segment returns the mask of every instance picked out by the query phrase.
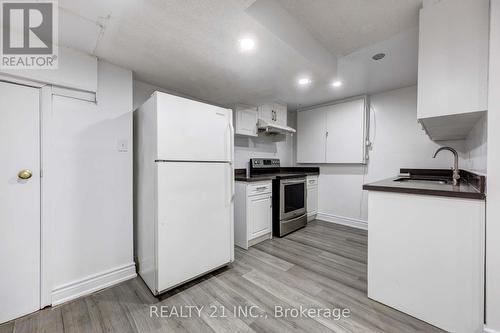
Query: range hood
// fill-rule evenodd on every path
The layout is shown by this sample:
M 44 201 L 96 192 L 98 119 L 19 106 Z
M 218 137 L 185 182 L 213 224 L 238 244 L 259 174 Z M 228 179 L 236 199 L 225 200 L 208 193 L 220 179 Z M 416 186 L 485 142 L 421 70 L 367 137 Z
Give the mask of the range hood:
M 263 132 L 267 134 L 275 135 L 282 134 L 291 134 L 296 133 L 296 130 L 290 127 L 276 124 L 267 121 L 263 119 L 258 119 L 257 126 L 259 132 Z

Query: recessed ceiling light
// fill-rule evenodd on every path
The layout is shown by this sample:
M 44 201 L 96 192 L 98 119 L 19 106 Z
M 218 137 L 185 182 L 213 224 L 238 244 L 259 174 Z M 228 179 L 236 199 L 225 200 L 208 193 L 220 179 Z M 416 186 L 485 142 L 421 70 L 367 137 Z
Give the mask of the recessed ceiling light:
M 377 61 L 382 59 L 387 55 L 384 53 L 379 53 L 372 56 L 373 61 L 374 60 Z
M 239 40 L 239 47 L 241 52 L 247 52 L 251 51 L 255 49 L 256 43 L 254 39 L 250 38 L 243 38 Z
M 308 85 L 313 81 L 309 78 L 301 78 L 298 80 L 298 84 L 304 86 L 304 85 Z
M 342 81 L 338 80 L 334 81 L 332 83 L 333 88 L 334 87 L 338 87 L 342 86 Z

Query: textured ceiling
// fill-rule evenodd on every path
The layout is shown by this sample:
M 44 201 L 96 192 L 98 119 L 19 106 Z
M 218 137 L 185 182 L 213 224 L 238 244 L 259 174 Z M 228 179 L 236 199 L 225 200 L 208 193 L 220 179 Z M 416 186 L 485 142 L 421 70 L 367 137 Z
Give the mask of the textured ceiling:
M 400 32 L 418 26 L 418 11 L 422 4 L 422 0 L 297 0 L 272 0 L 279 2 L 282 7 L 286 9 L 311 31 L 331 52 L 340 55 L 346 55 L 368 45 L 382 41 Z
M 196 0 L 89 0 L 85 1 L 59 0 L 60 12 L 60 44 L 78 49 L 134 71 L 134 78 L 187 95 L 221 105 L 231 105 L 237 103 L 255 104 L 276 100 L 288 103 L 291 108 L 310 105 L 351 95 L 386 90 L 416 83 L 416 57 L 418 38 L 416 29 L 420 0 L 257 0 Z M 266 2 L 281 6 L 282 22 L 293 22 L 293 33 L 265 18 Z M 236 43 L 243 35 L 252 35 L 257 41 L 257 50 L 252 54 L 240 54 Z M 314 83 L 307 89 L 300 89 L 295 82 L 300 75 L 309 75 Z M 370 60 L 372 52 L 388 52 L 387 58 L 377 63 Z M 345 83 L 341 89 L 333 90 L 329 83 L 339 76 Z M 265 11 L 256 12 L 251 10 L 262 4 Z

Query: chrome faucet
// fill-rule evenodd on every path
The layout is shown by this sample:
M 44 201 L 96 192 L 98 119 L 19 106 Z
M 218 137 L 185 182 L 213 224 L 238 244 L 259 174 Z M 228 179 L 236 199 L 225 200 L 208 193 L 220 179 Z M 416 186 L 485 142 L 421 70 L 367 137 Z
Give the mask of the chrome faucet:
M 447 150 L 453 153 L 454 157 L 453 177 L 453 184 L 454 186 L 458 185 L 458 181 L 460 178 L 459 170 L 458 165 L 458 154 L 456 150 L 450 147 L 442 147 L 438 149 L 437 149 L 433 156 L 433 158 L 436 158 L 437 155 L 440 151 Z

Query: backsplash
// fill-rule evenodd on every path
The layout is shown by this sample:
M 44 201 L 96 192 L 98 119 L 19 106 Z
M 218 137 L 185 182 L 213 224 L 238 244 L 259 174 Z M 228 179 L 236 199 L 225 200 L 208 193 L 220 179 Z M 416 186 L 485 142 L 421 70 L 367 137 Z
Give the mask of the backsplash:
M 274 141 L 272 136 L 261 135 L 258 137 L 235 136 L 235 144 L 234 148 L 235 152 L 235 168 L 248 168 L 248 165 L 250 158 L 279 158 L 282 166 L 293 166 L 293 138 L 291 135 L 287 135 L 285 139 L 281 141 Z

